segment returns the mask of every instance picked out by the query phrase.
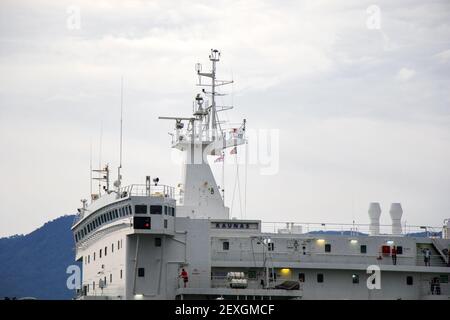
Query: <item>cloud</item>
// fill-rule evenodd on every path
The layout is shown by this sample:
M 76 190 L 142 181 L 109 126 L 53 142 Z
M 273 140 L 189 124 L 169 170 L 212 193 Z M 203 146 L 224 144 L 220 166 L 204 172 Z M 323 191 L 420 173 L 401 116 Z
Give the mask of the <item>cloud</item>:
M 381 30 L 367 29 L 367 9 L 373 2 L 352 0 L 344 3 L 332 1 L 132 1 L 2 1 L 0 15 L 0 163 L 4 169 L 2 193 L 10 195 L 0 205 L 1 218 L 9 223 L 0 226 L 0 235 L 28 231 L 45 221 L 65 213 L 75 212 L 79 198 L 88 197 L 89 144 L 94 145 L 94 163 L 98 163 L 99 131 L 103 125 L 103 159 L 116 166 L 121 75 L 125 77 L 124 170 L 125 183 L 140 183 L 147 174 L 157 175 L 166 183 L 174 185 L 180 181 L 179 168 L 168 161 L 171 124 L 156 120 L 159 115 L 189 115 L 192 99 L 197 92 L 194 64 L 200 61 L 207 70 L 209 50 L 214 47 L 222 50 L 222 59 L 217 69 L 222 79 L 234 78 L 235 83 L 219 103 L 235 105 L 235 109 L 220 116 L 235 122 L 245 117 L 254 129 L 280 129 L 280 173 L 273 176 L 259 176 L 260 168 L 250 167 L 248 194 L 248 216 L 273 220 L 274 211 L 281 220 L 330 220 L 330 212 L 337 213 L 331 218 L 345 222 L 351 220 L 351 197 L 355 198 L 354 214 L 364 221 L 368 202 L 376 198 L 384 202 L 401 201 L 408 210 L 408 222 L 440 225 L 443 212 L 449 212 L 447 164 L 449 160 L 450 96 L 449 48 L 441 39 L 450 39 L 449 1 L 380 1 Z M 81 30 L 67 30 L 67 8 L 78 4 L 81 14 Z M 235 171 L 232 166 L 227 169 L 230 192 Z M 10 193 L 11 185 L 21 193 Z M 422 213 L 431 208 L 426 220 Z M 272 199 L 263 204 L 261 197 Z
M 398 72 L 396 76 L 396 79 L 402 81 L 407 81 L 411 79 L 415 76 L 416 72 L 415 70 L 407 68 L 401 68 Z

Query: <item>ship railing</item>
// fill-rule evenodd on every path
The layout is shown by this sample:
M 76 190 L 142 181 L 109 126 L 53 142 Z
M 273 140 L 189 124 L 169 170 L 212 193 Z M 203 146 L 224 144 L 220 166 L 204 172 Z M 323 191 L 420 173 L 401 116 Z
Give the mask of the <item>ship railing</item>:
M 445 296 L 449 297 L 450 295 L 450 284 L 448 283 L 449 279 L 447 274 L 445 277 L 435 277 L 428 280 L 422 280 L 420 284 L 420 289 L 422 297 L 423 296 L 436 296 L 436 298 L 439 296 Z
M 259 279 L 257 278 L 248 279 L 247 277 L 247 284 L 246 289 L 275 289 L 276 286 L 281 284 L 286 281 L 297 281 L 299 280 L 294 278 L 290 279 L 286 278 L 280 279 L 269 279 L 269 284 L 266 286 L 260 282 L 265 279 L 261 278 Z M 230 280 L 225 276 L 211 276 L 211 288 L 230 288 Z M 302 282 L 299 282 L 299 287 L 301 291 L 302 286 Z M 283 290 L 282 288 L 278 290 Z
M 163 197 L 174 198 L 175 194 L 175 188 L 170 186 L 164 185 L 152 185 L 148 186 L 143 184 L 133 184 L 128 186 L 122 187 L 119 194 L 129 196 L 159 196 Z
M 367 235 L 370 234 L 370 224 L 329 223 L 325 222 L 321 223 L 313 222 L 267 222 L 265 221 L 261 223 L 262 232 L 284 234 L 309 234 L 307 233 L 317 234 L 324 233 L 349 236 Z M 433 238 L 438 238 L 442 236 L 441 227 L 409 225 L 402 225 L 402 232 L 401 236 L 412 235 L 416 235 L 420 234 L 426 237 Z M 392 225 L 379 225 L 380 228 L 379 235 L 392 235 Z

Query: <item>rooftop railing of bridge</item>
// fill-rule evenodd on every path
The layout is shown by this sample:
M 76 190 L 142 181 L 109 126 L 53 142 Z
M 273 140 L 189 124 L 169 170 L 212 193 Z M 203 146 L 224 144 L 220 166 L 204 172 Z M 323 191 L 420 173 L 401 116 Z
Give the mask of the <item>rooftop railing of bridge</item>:
M 303 234 L 307 233 L 316 234 L 325 233 L 330 234 L 350 236 L 366 235 L 370 234 L 371 225 L 369 224 L 327 223 L 307 222 L 267 222 L 263 221 L 261 225 L 262 232 L 284 234 Z M 437 237 L 441 237 L 442 233 L 442 227 L 424 226 L 407 225 L 403 224 L 400 236 L 413 235 L 420 235 L 432 238 Z M 379 235 L 392 235 L 392 225 L 379 225 Z

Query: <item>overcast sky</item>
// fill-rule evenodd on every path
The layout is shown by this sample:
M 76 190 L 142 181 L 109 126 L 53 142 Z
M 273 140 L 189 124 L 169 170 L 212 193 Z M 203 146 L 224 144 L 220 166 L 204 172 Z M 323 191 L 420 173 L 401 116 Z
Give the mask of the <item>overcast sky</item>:
M 117 167 L 120 105 L 120 77 L 124 75 L 124 183 L 143 183 L 145 175 L 159 176 L 161 183 L 176 185 L 180 180 L 180 167 L 171 160 L 170 138 L 171 122 L 156 120 L 159 115 L 190 115 L 192 99 L 197 92 L 194 64 L 201 61 L 207 70 L 209 49 L 216 48 L 222 50 L 222 60 L 218 67 L 221 78 L 233 78 L 235 82 L 224 102 L 236 105 L 224 117 L 237 122 L 246 117 L 250 129 L 279 130 L 279 170 L 273 175 L 261 175 L 261 164 L 248 167 L 247 206 L 246 218 L 289 221 L 367 223 L 368 202 L 379 201 L 383 210 L 381 223 L 389 223 L 389 204 L 401 201 L 404 211 L 403 219 L 409 224 L 439 226 L 450 214 L 450 1 L 261 1 L 4 1 L 0 2 L 0 195 L 0 236 L 29 232 L 50 219 L 76 212 L 80 199 L 89 197 L 89 164 L 91 143 L 95 165 L 99 160 L 100 127 L 103 131 L 102 159 Z M 235 167 L 226 165 L 226 191 L 232 193 Z M 242 216 L 234 200 L 233 216 Z

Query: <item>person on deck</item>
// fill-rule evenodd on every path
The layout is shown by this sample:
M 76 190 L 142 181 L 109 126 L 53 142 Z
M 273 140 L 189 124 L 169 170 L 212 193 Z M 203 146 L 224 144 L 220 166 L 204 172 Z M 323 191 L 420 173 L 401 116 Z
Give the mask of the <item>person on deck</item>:
M 397 250 L 396 246 L 393 246 L 391 252 L 392 262 L 393 260 L 393 265 L 396 265 L 397 263 Z
M 183 280 L 184 288 L 186 288 L 188 281 L 188 274 L 183 267 L 181 274 L 180 275 L 180 276 Z

